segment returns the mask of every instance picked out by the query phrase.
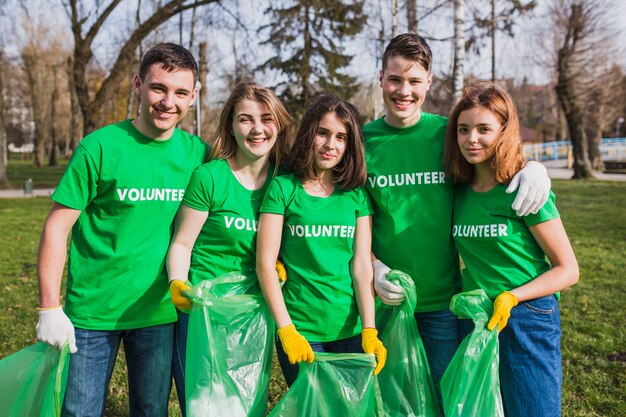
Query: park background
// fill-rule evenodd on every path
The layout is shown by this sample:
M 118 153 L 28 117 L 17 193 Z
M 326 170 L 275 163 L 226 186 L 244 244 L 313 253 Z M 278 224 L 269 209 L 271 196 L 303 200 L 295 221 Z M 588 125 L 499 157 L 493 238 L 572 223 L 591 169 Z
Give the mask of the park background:
M 519 107 L 525 141 L 543 146 L 566 141 L 572 175 L 580 181 L 554 180 L 558 206 L 581 266 L 581 280 L 573 289 L 565 291 L 560 304 L 563 324 L 564 416 L 626 416 L 626 347 L 623 273 L 626 269 L 626 182 L 593 180 L 602 172 L 605 158 L 600 138 L 623 139 L 626 131 L 626 63 L 623 39 L 626 26 L 626 1 L 574 0 L 557 1 L 475 0 L 373 0 L 356 1 L 176 0 L 0 0 L 0 189 L 28 188 L 30 178 L 34 188 L 53 188 L 64 171 L 68 158 L 84 134 L 100 126 L 135 115 L 138 104 L 129 86 L 142 53 L 159 41 L 179 42 L 190 48 L 200 63 L 201 96 L 182 126 L 210 141 L 222 103 L 236 83 L 251 79 L 274 88 L 297 121 L 307 101 L 322 91 L 332 92 L 355 103 L 368 121 L 385 114 L 377 75 L 384 46 L 394 34 L 417 30 L 432 46 L 434 80 L 424 110 L 446 115 L 462 85 L 477 79 L 493 79 L 509 91 Z M 48 198 L 0 198 L 0 357 L 4 357 L 35 342 L 38 296 L 35 266 L 39 234 L 51 202 Z M 122 355 L 116 366 L 107 404 L 106 416 L 128 416 L 126 397 L 127 389 Z M 274 405 L 286 389 L 279 370 L 274 368 L 269 404 Z M 173 394 L 169 415 L 179 415 Z

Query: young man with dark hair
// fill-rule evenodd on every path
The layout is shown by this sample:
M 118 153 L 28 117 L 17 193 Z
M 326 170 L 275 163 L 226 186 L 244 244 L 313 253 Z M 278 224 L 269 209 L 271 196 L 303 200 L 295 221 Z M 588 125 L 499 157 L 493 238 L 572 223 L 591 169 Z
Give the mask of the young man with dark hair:
M 426 41 L 416 34 L 402 34 L 391 40 L 384 53 L 379 78 L 387 111 L 386 115 L 366 125 L 364 133 L 368 179 L 366 186 L 372 198 L 374 206 L 372 243 L 375 289 L 380 298 L 387 304 L 400 304 L 404 298 L 402 288 L 388 281 L 386 276 L 391 267 L 407 273 L 415 280 L 418 301 L 415 316 L 436 386 L 459 345 L 457 319 L 449 310 L 450 298 L 461 290 L 461 283 L 458 258 L 452 237 L 452 222 L 454 187 L 444 176 L 443 154 L 447 117 L 424 113 L 421 109 L 432 81 L 432 53 Z M 547 201 L 550 184 L 545 168 L 541 164 L 529 163 L 512 181 L 507 191 L 511 192 L 521 185 L 513 207 L 521 216 L 536 211 Z
M 80 142 L 64 175 L 52 196 L 53 206 L 44 225 L 39 249 L 38 266 L 40 301 L 37 335 L 40 340 L 59 347 L 69 341 L 71 356 L 66 394 L 62 412 L 64 416 L 103 416 L 108 386 L 120 343 L 123 342 L 127 365 L 131 416 L 166 416 L 170 389 L 174 327 L 177 316 L 168 292 L 165 259 L 171 236 L 171 226 L 189 179 L 195 168 L 204 162 L 207 146 L 201 139 L 176 128 L 196 96 L 197 65 L 192 53 L 178 45 L 163 42 L 149 50 L 142 60 L 140 73 L 133 78 L 133 90 L 141 97 L 138 118 L 106 126 L 88 135 Z M 60 290 L 69 233 L 71 232 L 65 310 L 60 305 Z

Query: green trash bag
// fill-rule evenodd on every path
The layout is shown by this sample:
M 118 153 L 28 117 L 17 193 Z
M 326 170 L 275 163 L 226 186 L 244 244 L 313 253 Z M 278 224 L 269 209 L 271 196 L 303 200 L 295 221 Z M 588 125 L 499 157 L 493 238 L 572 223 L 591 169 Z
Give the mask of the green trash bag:
M 275 325 L 261 293 L 256 276 L 252 274 L 231 273 L 211 280 L 205 280 L 183 293 L 193 301 L 189 319 L 185 377 L 187 415 L 191 417 L 218 416 L 237 416 L 262 417 L 266 413 Z
M 315 352 L 315 361 L 311 364 L 300 362 L 298 378 L 268 416 L 270 417 L 294 417 L 298 416 L 315 417 L 373 417 L 384 416 L 378 384 L 373 372 L 376 362 L 374 355 L 358 353 L 345 353 L 337 354 L 331 353 Z
M 483 290 L 481 289 L 455 295 L 451 301 L 450 310 L 461 318 L 469 318 L 473 320 L 475 325 L 473 332 L 464 339 L 443 375 L 441 382 L 441 386 L 445 417 L 470 417 L 479 416 L 504 417 L 499 378 L 499 354 L 498 331 L 488 331 L 486 325 L 493 312 L 493 302 L 488 298 Z
M 65 391 L 69 361 L 69 347 L 67 343 L 62 350 L 42 342 L 38 342 L 7 357 L 0 361 L 0 417 L 58 417 L 61 413 L 61 407 Z
M 414 317 L 414 312 L 416 304 L 416 292 L 414 283 L 410 276 L 400 271 L 392 270 L 387 276 L 390 281 L 402 287 L 406 297 L 402 305 L 394 306 L 387 305 L 377 298 L 376 311 L 376 324 L 379 331 L 379 337 L 388 352 L 386 364 L 378 376 L 385 411 L 387 416 L 392 417 L 409 416 L 414 417 L 441 417 L 435 389 L 422 340 L 419 334 Z

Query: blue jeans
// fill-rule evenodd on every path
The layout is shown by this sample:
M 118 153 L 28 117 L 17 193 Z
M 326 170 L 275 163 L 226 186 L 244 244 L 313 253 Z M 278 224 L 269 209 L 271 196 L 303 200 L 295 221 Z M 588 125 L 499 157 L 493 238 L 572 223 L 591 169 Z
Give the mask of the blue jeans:
M 185 377 L 186 352 L 188 328 L 189 318 L 189 314 L 181 311 L 177 310 L 178 316 L 178 320 L 175 324 L 175 328 L 173 362 L 173 374 L 182 416 L 182 417 L 186 417 Z
M 314 352 L 347 353 L 364 353 L 362 347 L 362 337 L 360 334 L 349 338 L 328 342 L 308 342 Z M 293 384 L 297 378 L 299 369 L 299 363 L 291 364 L 286 353 L 285 353 L 279 338 L 280 337 L 276 336 L 276 350 L 279 363 L 287 384 L 289 387 Z
M 422 339 L 433 379 L 438 390 L 439 388 L 439 382 L 444 372 L 458 348 L 460 344 L 458 329 L 459 320 L 450 310 L 442 310 L 431 312 L 415 313 L 415 318 L 420 335 Z
M 108 387 L 116 359 L 120 342 L 123 341 L 128 374 L 130 413 L 130 417 L 166 417 L 168 412 L 168 400 L 171 387 L 171 369 L 173 345 L 173 323 L 145 328 L 122 331 L 96 331 L 76 328 L 75 332 L 78 351 L 71 355 L 68 376 L 66 392 L 61 416 L 68 417 L 98 417 L 104 415 Z
M 415 313 L 415 318 L 420 335 L 422 339 L 431 372 L 431 374 L 436 390 L 436 394 L 440 408 L 443 413 L 443 406 L 441 394 L 440 383 L 441 378 L 447 367 L 457 350 L 460 344 L 459 331 L 458 327 L 459 319 L 449 310 L 441 310 L 439 311 Z
M 506 327 L 499 333 L 500 355 L 500 375 L 501 391 L 506 417 L 561 417 L 562 373 L 560 342 L 561 332 L 559 310 L 556 298 L 551 295 L 542 298 L 521 302 L 512 311 Z M 462 320 L 461 328 L 462 334 L 469 334 L 474 326 L 470 320 Z

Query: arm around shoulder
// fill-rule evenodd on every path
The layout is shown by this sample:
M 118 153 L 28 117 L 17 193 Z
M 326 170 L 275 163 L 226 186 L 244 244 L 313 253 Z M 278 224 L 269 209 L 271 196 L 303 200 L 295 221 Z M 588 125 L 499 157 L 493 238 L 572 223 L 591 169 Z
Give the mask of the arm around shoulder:
M 548 175 L 547 170 L 541 163 L 534 161 L 529 161 L 512 179 L 506 190 L 507 193 L 511 193 L 517 189 L 517 194 L 512 206 L 519 216 L 525 216 L 531 213 L 536 213 L 541 209 L 548 199 L 551 188 L 551 181 Z

